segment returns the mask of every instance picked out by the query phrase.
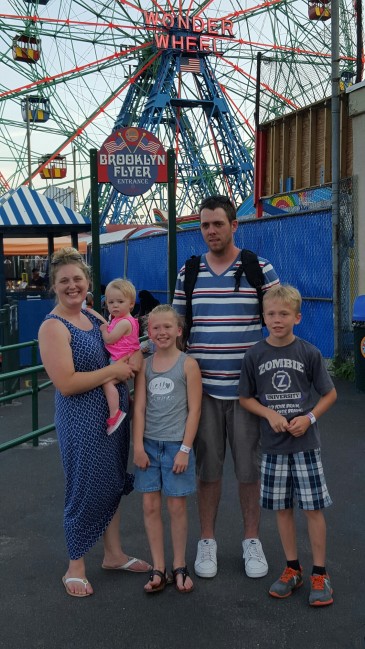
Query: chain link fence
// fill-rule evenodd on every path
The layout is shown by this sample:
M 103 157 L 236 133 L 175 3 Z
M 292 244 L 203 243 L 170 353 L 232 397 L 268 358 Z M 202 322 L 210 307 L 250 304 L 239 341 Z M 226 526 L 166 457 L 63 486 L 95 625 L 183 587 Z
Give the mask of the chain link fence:
M 357 209 L 356 182 L 352 177 L 341 181 L 338 238 L 338 304 L 339 320 L 334 327 L 334 268 L 333 255 L 331 202 L 328 196 L 328 187 L 324 188 L 321 201 L 315 201 L 309 189 L 301 199 L 301 205 L 297 205 L 297 212 L 289 211 L 279 216 L 247 220 L 240 222 L 235 238 L 236 245 L 250 249 L 271 262 L 283 283 L 291 283 L 299 289 L 303 297 L 302 322 L 296 329 L 298 335 L 318 346 L 325 358 L 330 359 L 337 355 L 343 360 L 351 359 L 353 352 L 352 309 L 358 289 L 358 271 L 359 265 L 356 228 Z M 139 290 L 147 289 L 162 303 L 169 301 L 167 281 L 168 246 L 166 232 L 154 236 L 101 246 L 102 283 L 106 283 L 117 276 L 127 276 Z M 199 228 L 177 232 L 177 264 L 179 269 L 189 256 L 202 254 L 206 249 Z
M 358 194 L 357 189 L 358 179 L 354 177 L 343 179 L 340 183 L 339 206 L 338 244 L 339 290 L 338 355 L 340 359 L 345 360 L 350 359 L 353 355 L 353 342 L 352 313 L 354 301 L 358 294 L 359 274 L 358 217 Z

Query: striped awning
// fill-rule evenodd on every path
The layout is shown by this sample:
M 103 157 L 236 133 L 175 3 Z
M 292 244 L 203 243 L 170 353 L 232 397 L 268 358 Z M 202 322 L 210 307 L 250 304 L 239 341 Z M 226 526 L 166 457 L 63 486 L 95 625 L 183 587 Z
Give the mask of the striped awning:
M 90 230 L 91 225 L 89 220 L 84 218 L 82 215 L 46 196 L 26 187 L 21 187 L 16 190 L 11 190 L 5 194 L 0 199 L 0 228 L 4 228 L 8 229 L 14 227 L 14 229 L 34 226 L 48 231 L 52 230 L 52 226 L 61 226 L 62 230 L 68 228 L 72 230 L 75 225 L 80 232 L 80 225 L 86 231 Z

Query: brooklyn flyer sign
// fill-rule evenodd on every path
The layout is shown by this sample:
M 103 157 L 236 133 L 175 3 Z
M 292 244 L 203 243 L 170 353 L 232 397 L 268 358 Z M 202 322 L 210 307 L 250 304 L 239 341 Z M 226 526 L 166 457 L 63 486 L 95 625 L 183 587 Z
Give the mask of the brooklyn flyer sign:
M 155 182 L 167 182 L 167 154 L 159 140 L 152 133 L 140 128 L 129 127 L 116 130 L 106 139 L 98 153 L 98 182 L 111 183 L 118 192 L 128 196 L 134 196 L 143 194 L 149 190 Z

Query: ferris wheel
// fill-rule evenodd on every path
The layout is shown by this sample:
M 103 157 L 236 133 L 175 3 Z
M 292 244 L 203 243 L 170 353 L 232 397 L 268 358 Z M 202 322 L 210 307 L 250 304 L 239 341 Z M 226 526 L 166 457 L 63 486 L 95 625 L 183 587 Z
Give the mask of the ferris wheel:
M 114 129 L 131 126 L 140 127 L 153 132 L 166 148 L 175 149 L 177 178 L 177 217 L 194 213 L 201 197 L 209 193 L 229 194 L 239 206 L 252 193 L 255 120 L 261 123 L 302 107 L 331 94 L 331 6 L 329 0 L 107 0 L 3 0 L 0 15 L 0 181 L 13 188 L 28 182 L 41 191 L 50 186 L 73 187 L 84 212 L 88 211 L 89 169 L 89 149 L 99 148 Z M 108 223 L 147 222 L 154 220 L 154 209 L 163 215 L 167 207 L 166 185 L 155 185 L 144 195 L 132 198 L 118 194 L 109 185 L 99 186 L 101 225 Z M 357 51 L 362 52 L 362 32 L 357 5 L 362 0 L 340 0 L 340 23 L 341 75 L 345 85 L 355 80 Z

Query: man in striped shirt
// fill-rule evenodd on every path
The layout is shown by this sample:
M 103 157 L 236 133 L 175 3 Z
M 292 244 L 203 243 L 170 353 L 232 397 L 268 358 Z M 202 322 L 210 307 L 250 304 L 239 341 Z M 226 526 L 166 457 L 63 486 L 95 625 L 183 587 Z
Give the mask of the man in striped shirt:
M 202 413 L 195 444 L 198 484 L 198 499 L 201 533 L 194 569 L 199 577 L 214 577 L 217 572 L 217 544 L 215 538 L 215 524 L 221 493 L 223 468 L 227 438 L 230 445 L 239 489 L 239 494 L 244 526 L 243 554 L 246 574 L 250 577 L 261 577 L 267 575 L 268 567 L 258 535 L 260 515 L 259 499 L 260 471 L 259 422 L 258 418 L 240 407 L 238 389 L 242 359 L 246 350 L 262 338 L 262 331 L 257 294 L 243 273 L 240 282 L 239 291 L 235 291 L 235 272 L 240 264 L 240 249 L 234 244 L 234 235 L 238 226 L 235 205 L 224 196 L 210 196 L 203 201 L 199 209 L 201 233 L 209 251 L 201 257 L 199 272 L 192 296 L 192 325 L 186 350 L 198 361 L 202 373 L 203 389 Z M 184 288 L 185 265 L 178 274 L 173 305 L 180 315 L 185 316 L 186 300 Z M 276 272 L 267 260 L 259 258 L 265 281 L 263 292 L 279 282 Z

